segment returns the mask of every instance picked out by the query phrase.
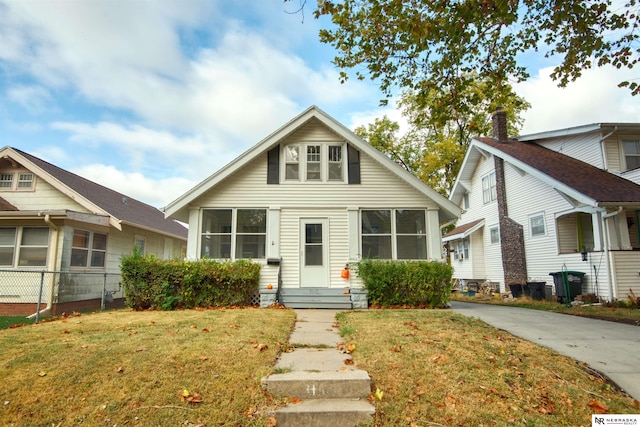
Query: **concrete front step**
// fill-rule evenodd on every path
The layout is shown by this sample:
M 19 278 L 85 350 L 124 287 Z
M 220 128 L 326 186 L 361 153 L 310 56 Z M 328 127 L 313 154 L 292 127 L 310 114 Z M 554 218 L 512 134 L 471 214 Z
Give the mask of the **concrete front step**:
M 312 308 L 335 309 L 352 309 L 351 295 L 349 293 L 345 294 L 346 289 L 338 288 L 281 288 L 281 302 L 286 306 L 290 308 Z
M 283 408 L 276 411 L 277 427 L 301 426 L 308 427 L 352 427 L 362 423 L 371 422 L 372 417 L 375 413 L 375 408 L 363 399 L 310 399 L 297 404 L 291 404 Z
M 299 398 L 303 400 L 314 399 L 357 398 L 366 398 L 370 393 L 370 378 L 366 371 L 360 370 L 350 371 L 328 371 L 320 372 L 296 371 L 280 374 L 273 374 L 263 380 L 263 387 L 273 394 Z

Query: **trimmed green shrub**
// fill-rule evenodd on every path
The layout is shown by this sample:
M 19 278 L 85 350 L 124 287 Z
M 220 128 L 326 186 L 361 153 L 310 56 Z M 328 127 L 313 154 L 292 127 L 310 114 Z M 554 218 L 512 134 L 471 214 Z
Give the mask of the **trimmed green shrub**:
M 453 269 L 449 264 L 433 261 L 400 261 L 372 260 L 366 259 L 357 263 L 357 275 L 363 280 L 364 286 L 368 293 L 369 304 L 373 306 L 403 306 L 441 308 L 450 301 Z
M 184 308 L 249 305 L 254 294 L 258 292 L 260 269 L 260 264 L 245 260 L 239 260 L 235 262 L 224 262 L 209 260 L 191 261 L 169 260 L 160 260 L 153 256 L 141 256 L 138 252 L 121 258 L 121 269 L 126 306 L 139 310 L 148 309 L 169 310 Z

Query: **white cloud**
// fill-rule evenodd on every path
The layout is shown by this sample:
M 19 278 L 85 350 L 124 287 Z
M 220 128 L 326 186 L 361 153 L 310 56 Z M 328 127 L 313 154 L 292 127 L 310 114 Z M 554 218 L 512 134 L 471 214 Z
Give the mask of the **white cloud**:
M 619 82 L 628 79 L 638 79 L 638 70 L 619 70 L 609 67 L 597 68 L 584 71 L 582 77 L 571 83 L 565 88 L 557 88 L 557 83 L 550 78 L 552 67 L 540 69 L 537 75 L 531 77 L 528 81 L 515 85 L 515 89 L 517 93 L 531 103 L 532 108 L 523 114 L 525 121 L 521 134 L 527 134 L 601 122 L 638 122 L 640 115 L 640 98 L 631 96 L 628 89 L 616 87 Z
M 32 113 L 40 113 L 50 109 L 51 100 L 51 96 L 48 90 L 41 86 L 35 86 L 19 85 L 11 87 L 7 90 L 7 97 L 15 103 L 19 104 Z
M 192 187 L 195 183 L 186 179 L 173 177 L 165 179 L 156 180 L 147 178 L 143 174 L 136 172 L 124 172 L 113 166 L 98 164 L 92 164 L 71 170 L 72 172 L 126 195 L 139 200 L 156 207 L 162 208 L 182 194 L 188 189 Z

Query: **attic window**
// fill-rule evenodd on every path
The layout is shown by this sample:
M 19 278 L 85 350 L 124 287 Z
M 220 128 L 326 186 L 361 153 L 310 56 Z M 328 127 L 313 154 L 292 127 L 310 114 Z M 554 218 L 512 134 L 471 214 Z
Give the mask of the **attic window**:
M 284 176 L 286 182 L 345 182 L 345 177 L 344 171 L 346 168 L 345 162 L 346 160 L 344 144 L 326 144 L 311 143 L 307 144 L 292 144 L 284 146 L 282 152 L 284 160 Z
M 18 175 L 18 180 L 17 185 L 19 189 L 31 189 L 33 186 L 33 174 L 31 173 L 21 173 L 19 174 Z
M 11 191 L 17 191 L 32 190 L 34 187 L 34 180 L 35 182 L 34 174 L 29 172 L 21 172 L 17 173 L 4 173 L 0 174 L 0 190 Z
M 11 189 L 13 188 L 13 179 L 14 175 L 12 174 L 1 174 L 0 177 L 0 188 L 4 188 Z

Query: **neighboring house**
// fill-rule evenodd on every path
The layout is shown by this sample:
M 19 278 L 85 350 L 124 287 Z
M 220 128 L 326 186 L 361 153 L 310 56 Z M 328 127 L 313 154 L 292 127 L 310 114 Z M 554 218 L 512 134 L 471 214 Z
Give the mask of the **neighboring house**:
M 626 299 L 630 290 L 640 296 L 640 240 L 639 236 L 640 188 L 640 124 L 600 123 L 508 139 L 506 132 L 506 114 L 502 110 L 494 115 L 494 137 L 472 139 L 449 199 L 464 210 L 455 229 L 444 236 L 443 240 L 448 246 L 455 271 L 454 276 L 466 284 L 472 282 L 492 282 L 499 285 L 501 291 L 509 291 L 509 285 L 545 281 L 549 286 L 555 283 L 550 273 L 566 270 L 584 272 L 583 292 L 596 294 L 607 300 Z
M 250 259 L 262 263 L 260 286 L 261 306 L 267 306 L 277 299 L 289 307 L 366 307 L 366 296 L 356 275 L 342 272 L 346 266 L 364 257 L 382 259 L 443 260 L 440 224 L 457 218 L 461 212 L 458 207 L 316 107 L 311 107 L 166 207 L 166 216 L 189 224 L 187 255 L 190 259 L 208 258 L 229 260 Z
M 166 219 L 160 210 L 76 175 L 15 148 L 5 147 L 0 150 L 0 314 L 31 314 L 35 312 L 38 295 L 33 288 L 45 279 L 43 309 L 57 311 L 100 307 L 103 296 L 103 282 L 107 276 L 116 278 L 115 289 L 110 285 L 109 299 L 122 299 L 122 291 L 118 288 L 121 256 L 132 254 L 134 245 L 145 254 L 153 254 L 160 258 L 184 257 L 186 250 L 187 228 L 175 221 Z M 54 273 L 39 275 L 43 271 Z

